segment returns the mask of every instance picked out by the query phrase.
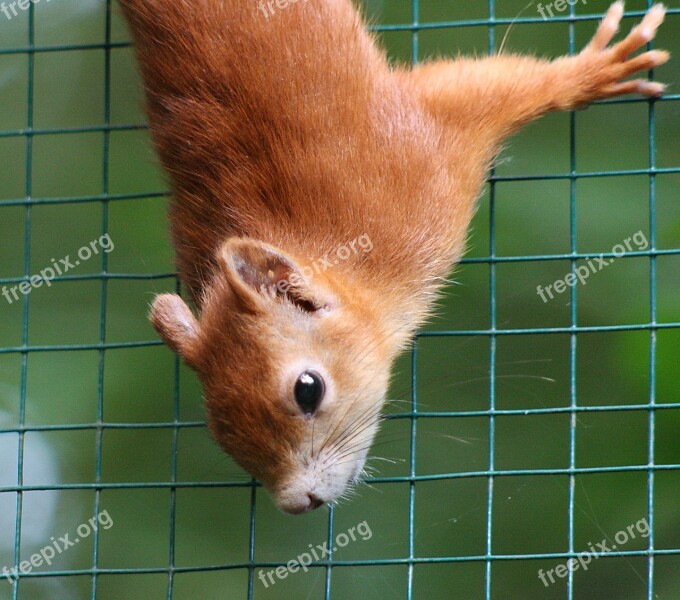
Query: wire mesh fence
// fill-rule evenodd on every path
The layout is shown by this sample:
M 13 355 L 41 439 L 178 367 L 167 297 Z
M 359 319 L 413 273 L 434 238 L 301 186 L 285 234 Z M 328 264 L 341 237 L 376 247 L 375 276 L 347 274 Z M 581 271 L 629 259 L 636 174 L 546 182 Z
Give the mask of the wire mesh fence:
M 680 341 L 678 212 L 677 93 L 656 102 L 630 98 L 597 104 L 597 128 L 580 113 L 558 117 L 517 140 L 520 156 L 526 139 L 550 146 L 563 162 L 546 160 L 537 172 L 530 162 L 494 169 L 477 219 L 472 248 L 459 273 L 467 289 L 446 300 L 440 319 L 419 335 L 393 386 L 405 396 L 388 409 L 385 433 L 394 462 L 381 467 L 356 500 L 303 522 L 273 512 L 260 488 L 208 445 L 195 380 L 154 336 L 144 319 L 151 292 L 178 289 L 162 215 L 167 192 L 151 161 L 129 43 L 113 0 L 86 4 L 55 0 L 50 6 L 31 3 L 0 18 L 0 85 L 5 114 L 0 120 L 0 152 L 5 168 L 1 210 L 3 318 L 0 341 L 0 453 L 7 468 L 0 469 L 0 567 L 6 563 L 0 598 L 188 598 L 199 592 L 214 598 L 345 597 L 359 592 L 368 598 L 593 598 L 608 594 L 623 598 L 675 598 L 679 584 L 680 522 L 674 501 L 680 488 L 678 362 Z M 368 4 L 382 15 L 375 26 L 392 55 L 415 62 L 470 31 L 469 45 L 494 52 L 513 23 L 527 48 L 534 46 L 533 32 L 576 53 L 607 3 L 555 6 L 549 24 L 533 5 L 517 18 L 518 3 L 490 0 L 459 7 L 388 1 Z M 604 284 L 570 285 L 556 300 L 541 301 L 534 285 L 578 273 L 578 267 L 599 258 L 615 266 L 598 276 Z M 601 248 L 639 230 L 647 243 L 621 253 Z M 337 543 L 358 522 L 371 524 L 370 543 Z M 328 545 L 296 579 L 289 563 L 326 541 Z M 618 138 L 600 124 L 609 118 L 638 127 Z M 666 46 L 680 26 L 680 7 L 670 6 Z M 609 160 L 579 153 L 594 142 L 594 127 Z M 58 555 L 37 567 L 30 560 L 52 544 Z M 83 542 L 76 548 L 54 546 L 66 530 Z M 537 193 L 553 199 L 549 209 L 540 201 L 527 210 L 523 198 Z M 50 286 L 39 291 L 34 273 L 53 268 Z M 49 26 L 52 18 L 84 24 L 72 29 Z M 599 192 L 605 195 L 609 208 L 586 207 Z M 638 19 L 651 3 L 639 2 L 628 14 Z M 557 381 L 550 393 L 527 380 Z M 599 540 L 607 541 L 606 557 L 590 551 Z M 111 532 L 98 520 L 104 512 L 112 517 Z M 506 381 L 520 376 L 520 385 L 509 392 Z M 520 252 L 516 238 L 533 238 Z M 546 237 L 551 251 L 535 251 Z M 534 149 L 527 161 L 544 158 Z M 624 205 L 612 208 L 612 195 Z

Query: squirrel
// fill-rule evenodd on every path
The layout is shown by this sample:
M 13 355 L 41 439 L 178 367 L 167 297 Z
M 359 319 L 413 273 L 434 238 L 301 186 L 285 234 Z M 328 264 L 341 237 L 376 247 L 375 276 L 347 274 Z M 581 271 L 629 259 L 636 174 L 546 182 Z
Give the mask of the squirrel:
M 665 15 L 665 7 L 656 4 L 624 40 L 612 43 L 624 14 L 623 1 L 612 4 L 592 39 L 580 54 L 551 60 L 508 54 L 434 61 L 415 66 L 392 66 L 351 0 L 308 0 L 265 15 L 256 3 L 243 0 L 119 0 L 130 27 L 146 91 L 146 105 L 152 137 L 171 184 L 170 218 L 179 274 L 195 305 L 195 311 L 175 293 L 157 296 L 149 317 L 163 341 L 196 371 L 204 387 L 208 426 L 221 447 L 263 484 L 280 510 L 297 515 L 336 501 L 362 477 L 366 458 L 380 422 L 394 360 L 428 317 L 449 272 L 464 252 L 467 232 L 489 170 L 505 138 L 549 111 L 569 111 L 630 92 L 658 98 L 666 86 L 630 75 L 667 63 L 670 54 L 659 49 L 632 55 L 652 40 Z M 370 240 L 371 251 L 343 252 L 346 257 L 320 270 L 319 259 L 339 255 L 338 249 L 359 238 Z

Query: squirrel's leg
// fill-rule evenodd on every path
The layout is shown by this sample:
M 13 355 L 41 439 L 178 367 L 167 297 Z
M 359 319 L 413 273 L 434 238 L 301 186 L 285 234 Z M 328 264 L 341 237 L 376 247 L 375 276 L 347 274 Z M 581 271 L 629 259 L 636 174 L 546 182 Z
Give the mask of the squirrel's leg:
M 550 111 L 569 110 L 586 106 L 594 101 L 630 93 L 638 93 L 651 97 L 661 96 L 665 89 L 664 85 L 644 79 L 624 81 L 635 73 L 664 64 L 671 57 L 666 51 L 653 50 L 630 59 L 631 54 L 652 40 L 665 15 L 665 8 L 659 3 L 649 11 L 642 22 L 622 41 L 610 47 L 624 13 L 623 2 L 616 2 L 610 8 L 589 45 L 579 55 L 550 61 L 520 56 L 502 55 L 481 59 L 463 59 L 436 62 L 419 67 L 402 75 L 417 86 L 425 104 L 433 114 L 461 133 L 467 130 L 479 141 L 487 138 L 491 152 L 506 137 L 527 123 Z

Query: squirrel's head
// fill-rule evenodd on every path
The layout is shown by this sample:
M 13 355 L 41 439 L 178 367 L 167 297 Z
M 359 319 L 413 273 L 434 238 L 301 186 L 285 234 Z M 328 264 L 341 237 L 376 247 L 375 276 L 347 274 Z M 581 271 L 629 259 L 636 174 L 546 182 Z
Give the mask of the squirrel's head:
M 349 281 L 333 270 L 310 277 L 304 265 L 278 249 L 253 239 L 231 238 L 219 250 L 215 276 L 202 297 L 200 321 L 179 296 L 169 294 L 156 297 L 150 318 L 164 341 L 198 372 L 204 386 L 210 430 L 223 449 L 265 486 L 281 509 L 291 513 L 304 513 L 337 499 L 359 478 L 376 431 L 388 385 L 391 364 L 402 341 L 387 332 L 381 314 L 382 299 L 370 297 L 360 284 Z

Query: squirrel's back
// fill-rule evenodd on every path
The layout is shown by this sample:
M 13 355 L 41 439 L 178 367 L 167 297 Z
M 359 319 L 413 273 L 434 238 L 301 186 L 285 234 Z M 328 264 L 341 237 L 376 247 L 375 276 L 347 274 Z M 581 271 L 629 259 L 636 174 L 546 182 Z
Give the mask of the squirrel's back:
M 208 276 L 216 248 L 229 236 L 247 236 L 275 245 L 304 260 L 320 257 L 366 232 L 380 253 L 355 257 L 338 268 L 350 271 L 359 269 L 375 283 L 375 277 L 393 289 L 401 280 L 411 283 L 428 270 L 441 275 L 449 267 L 449 251 L 439 266 L 434 248 L 450 245 L 453 184 L 438 144 L 440 132 L 432 117 L 423 110 L 414 94 L 400 85 L 352 4 L 344 0 L 299 1 L 266 17 L 255 2 L 202 0 L 120 0 L 131 25 L 147 89 L 147 104 L 152 131 L 162 162 L 171 175 L 174 201 L 171 214 L 180 272 L 196 297 Z

